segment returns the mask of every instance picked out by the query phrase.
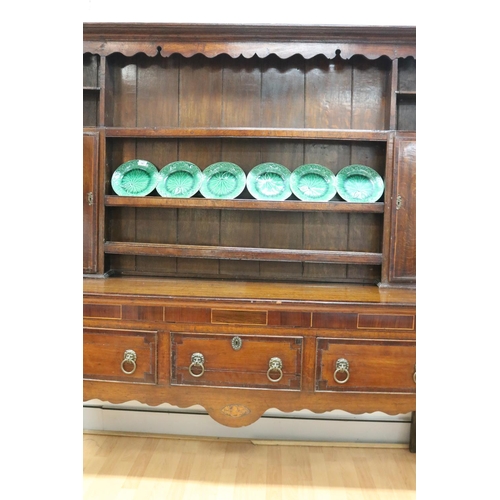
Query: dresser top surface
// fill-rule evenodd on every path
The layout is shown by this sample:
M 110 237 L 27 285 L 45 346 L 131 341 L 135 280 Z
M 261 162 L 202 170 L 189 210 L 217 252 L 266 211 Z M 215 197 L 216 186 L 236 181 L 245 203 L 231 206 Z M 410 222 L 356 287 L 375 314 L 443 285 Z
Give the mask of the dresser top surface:
M 83 278 L 83 289 L 84 295 L 110 295 L 167 298 L 182 298 L 206 300 L 214 299 L 243 301 L 248 302 L 273 302 L 344 303 L 383 303 L 412 305 L 416 304 L 416 293 L 415 289 L 393 288 L 382 288 L 372 285 L 289 283 L 279 282 L 225 281 L 221 280 L 158 278 L 120 277 L 111 277 L 107 278 Z

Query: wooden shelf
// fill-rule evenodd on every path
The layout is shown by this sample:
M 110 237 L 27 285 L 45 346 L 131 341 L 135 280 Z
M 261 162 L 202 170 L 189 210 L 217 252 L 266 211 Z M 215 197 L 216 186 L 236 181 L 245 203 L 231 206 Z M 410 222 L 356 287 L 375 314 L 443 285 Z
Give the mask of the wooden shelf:
M 154 196 L 142 197 L 122 197 L 114 195 L 107 195 L 104 200 L 105 206 L 112 207 L 160 208 L 226 209 L 237 210 L 258 210 L 279 211 L 318 212 L 361 213 L 384 213 L 384 202 L 368 203 L 349 203 L 341 201 L 319 202 L 310 202 L 289 200 L 281 201 L 262 201 L 251 199 L 217 200 L 216 199 L 194 198 L 185 199 L 177 198 L 166 198 Z
M 262 248 L 197 245 L 162 244 L 127 242 L 120 242 L 106 241 L 104 245 L 104 252 L 109 254 L 135 255 L 161 257 L 201 258 L 216 259 L 244 260 L 267 261 L 298 262 L 313 262 L 347 264 L 382 265 L 382 254 L 378 253 L 343 251 L 332 251 Z
M 379 130 L 322 129 L 300 128 L 253 128 L 239 127 L 189 128 L 173 128 L 147 127 L 143 128 L 129 127 L 105 127 L 106 136 L 112 138 L 225 138 L 290 139 L 333 140 L 358 141 L 388 141 L 389 131 Z

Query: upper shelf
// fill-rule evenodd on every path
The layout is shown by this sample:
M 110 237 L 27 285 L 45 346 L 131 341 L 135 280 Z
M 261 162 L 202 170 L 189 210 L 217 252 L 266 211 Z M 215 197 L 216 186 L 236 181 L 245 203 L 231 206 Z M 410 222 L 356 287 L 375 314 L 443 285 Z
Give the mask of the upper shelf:
M 227 127 L 193 128 L 129 127 L 106 127 L 106 137 L 141 138 L 224 138 L 252 138 L 299 139 L 369 141 L 388 141 L 389 131 L 384 131 L 337 129 L 283 128 Z
M 416 55 L 416 28 L 408 26 L 334 26 L 279 25 L 189 24 L 135 23 L 83 23 L 83 51 L 106 56 L 116 52 L 129 56 L 142 52 L 150 56 L 160 54 L 165 57 L 178 52 L 188 58 L 200 52 L 211 58 L 224 53 L 234 58 L 241 56 L 248 58 L 255 56 L 262 57 L 274 54 L 283 59 L 299 54 L 308 59 L 321 54 L 331 59 L 338 55 L 345 59 L 360 54 L 370 59 L 386 56 L 392 59 Z

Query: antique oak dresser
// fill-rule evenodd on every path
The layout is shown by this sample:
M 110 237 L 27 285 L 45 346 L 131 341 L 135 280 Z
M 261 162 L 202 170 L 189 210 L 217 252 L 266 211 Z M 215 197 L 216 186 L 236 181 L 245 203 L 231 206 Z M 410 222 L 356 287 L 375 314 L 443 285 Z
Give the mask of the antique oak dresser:
M 318 413 L 338 409 L 353 413 L 381 411 L 390 414 L 413 413 L 410 450 L 415 451 L 416 371 L 416 30 L 412 27 L 98 23 L 83 25 L 83 336 L 84 398 L 120 403 L 135 400 L 152 406 L 167 403 L 184 408 L 201 404 L 216 422 L 233 427 L 250 425 L 271 407 L 286 412 L 305 409 Z M 360 164 L 373 170 L 383 179 L 383 192 L 377 201 L 346 201 L 337 192 L 331 200 L 304 200 L 293 194 L 285 199 L 257 199 L 246 184 L 236 198 L 206 197 L 198 192 L 188 197 L 162 196 L 155 189 L 146 195 L 119 196 L 111 183 L 116 169 L 131 159 L 153 164 L 159 171 L 173 162 L 191 162 L 202 171 L 216 163 L 233 163 L 243 170 L 247 179 L 255 166 L 271 162 L 285 167 L 292 173 L 302 165 L 319 165 L 328 168 L 337 180 L 342 168 Z

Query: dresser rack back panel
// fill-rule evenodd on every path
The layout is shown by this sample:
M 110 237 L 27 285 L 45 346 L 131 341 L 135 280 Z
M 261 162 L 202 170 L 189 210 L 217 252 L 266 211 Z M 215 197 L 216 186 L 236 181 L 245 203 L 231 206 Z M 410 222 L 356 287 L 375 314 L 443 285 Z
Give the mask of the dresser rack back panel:
M 136 399 L 151 404 L 204 404 L 214 418 L 227 425 L 247 425 L 270 406 L 291 409 L 406 412 L 415 410 L 414 366 L 416 265 L 415 252 L 416 85 L 416 32 L 414 27 L 286 26 L 130 23 L 100 23 L 83 25 L 84 255 L 85 397 L 121 401 Z M 115 169 L 131 159 L 150 160 L 158 169 L 177 160 L 191 161 L 202 170 L 219 161 L 236 163 L 247 174 L 258 164 L 273 161 L 293 171 L 303 164 L 320 163 L 335 174 L 352 163 L 370 166 L 384 179 L 384 193 L 376 203 L 347 203 L 337 194 L 329 202 L 305 202 L 293 195 L 284 201 L 258 201 L 246 189 L 234 200 L 205 199 L 199 192 L 187 199 L 163 198 L 155 191 L 144 197 L 116 196 L 110 181 Z M 336 382 L 331 365 L 343 353 L 354 363 L 351 382 Z M 189 368 L 190 348 L 197 345 L 209 353 L 206 366 L 197 358 Z M 276 351 L 286 366 L 269 368 L 260 358 Z M 244 356 L 231 344 L 234 336 L 243 336 Z M 127 351 L 121 360 L 105 361 Z M 199 292 L 208 286 L 210 297 Z M 142 359 L 131 360 L 131 350 Z M 246 367 L 237 365 L 246 355 Z M 366 374 L 357 371 L 364 362 Z

